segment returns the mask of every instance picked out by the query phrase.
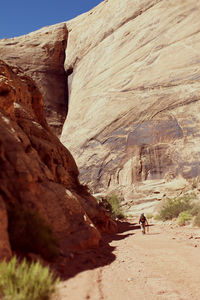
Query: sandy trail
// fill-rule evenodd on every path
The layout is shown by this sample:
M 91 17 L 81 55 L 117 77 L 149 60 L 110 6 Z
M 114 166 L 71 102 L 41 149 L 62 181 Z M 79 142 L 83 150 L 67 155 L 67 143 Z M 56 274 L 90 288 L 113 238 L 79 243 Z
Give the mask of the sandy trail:
M 111 237 L 105 237 L 100 249 L 88 252 L 88 256 L 82 255 L 75 255 L 74 260 L 76 265 L 75 269 L 71 269 L 73 277 L 61 283 L 59 291 L 59 300 L 81 300 L 85 299 L 100 300 L 104 299 L 109 300 L 139 300 L 143 299 L 148 300 L 164 299 L 177 300 L 200 299 L 200 229 L 188 228 L 182 228 L 171 225 L 158 224 L 149 227 L 149 234 L 143 235 L 137 225 L 132 221 L 120 223 L 120 233 Z M 70 276 L 69 268 L 66 276 Z

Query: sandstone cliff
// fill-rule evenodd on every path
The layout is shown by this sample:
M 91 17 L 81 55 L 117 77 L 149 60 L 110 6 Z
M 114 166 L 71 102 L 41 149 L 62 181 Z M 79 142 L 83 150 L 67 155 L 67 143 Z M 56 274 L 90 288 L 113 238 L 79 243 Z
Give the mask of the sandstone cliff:
M 0 258 L 6 257 L 10 257 L 12 250 L 10 243 L 12 236 L 9 236 L 7 229 L 13 220 L 9 219 L 8 208 L 19 209 L 19 216 L 26 208 L 26 211 L 35 212 L 48 224 L 52 227 L 53 233 L 58 240 L 62 251 L 67 251 L 97 246 L 100 239 L 100 231 L 115 231 L 116 227 L 114 223 L 106 213 L 98 205 L 96 201 L 79 182 L 78 177 L 78 170 L 75 162 L 69 151 L 63 146 L 48 126 L 43 115 L 43 104 L 41 94 L 33 81 L 19 70 L 8 66 L 0 60 L 0 180 Z M 16 230 L 20 232 L 22 229 L 20 225 Z M 32 234 L 28 231 L 27 235 Z
M 168 189 L 174 191 L 185 186 L 188 180 L 192 180 L 200 174 L 200 138 L 199 134 L 200 126 L 200 51 L 200 2 L 193 0 L 149 0 L 137 1 L 127 0 L 123 1 L 109 0 L 102 3 L 87 15 L 80 16 L 67 24 L 70 29 L 66 53 L 65 68 L 74 68 L 68 116 L 63 129 L 61 141 L 69 147 L 75 158 L 80 170 L 82 182 L 89 183 L 94 192 L 117 191 L 121 192 L 126 199 L 142 199 L 148 195 L 149 200 L 159 199 Z M 168 184 L 174 180 L 174 186 Z
M 61 60 L 57 60 L 56 69 L 62 70 L 62 73 L 69 85 L 70 95 L 67 118 L 64 125 L 61 138 L 62 143 L 68 147 L 73 155 L 79 168 L 81 182 L 88 184 L 94 193 L 115 191 L 122 194 L 126 200 L 135 199 L 133 204 L 137 203 L 137 197 L 140 201 L 147 200 L 151 201 L 160 199 L 168 190 L 174 192 L 185 187 L 188 183 L 198 177 L 200 172 L 199 157 L 200 152 L 199 139 L 200 120 L 199 116 L 200 106 L 200 91 L 199 87 L 200 75 L 200 44 L 199 40 L 200 34 L 200 2 L 195 0 L 140 0 L 106 0 L 92 10 L 68 22 L 48 27 L 24 37 L 0 41 L 0 53 L 5 60 L 22 67 L 25 72 L 29 72 L 23 61 L 28 53 L 45 53 L 41 46 L 44 39 L 52 45 L 47 39 L 49 32 L 55 32 L 54 41 L 63 41 L 65 52 L 65 58 L 62 50 Z M 51 61 L 49 53 L 44 61 L 39 55 L 36 63 L 50 69 Z M 29 50 L 25 40 L 31 41 L 34 36 L 40 42 Z M 20 45 L 24 45 L 24 49 L 16 60 L 14 53 L 20 49 Z M 58 98 L 52 96 L 49 102 L 54 106 Z M 62 96 L 66 90 L 66 81 L 62 87 Z M 50 86 L 45 84 L 46 91 L 51 91 Z M 47 83 L 46 72 L 43 79 Z M 34 77 L 34 72 L 30 72 L 30 76 Z M 40 92 L 44 92 L 44 84 Z

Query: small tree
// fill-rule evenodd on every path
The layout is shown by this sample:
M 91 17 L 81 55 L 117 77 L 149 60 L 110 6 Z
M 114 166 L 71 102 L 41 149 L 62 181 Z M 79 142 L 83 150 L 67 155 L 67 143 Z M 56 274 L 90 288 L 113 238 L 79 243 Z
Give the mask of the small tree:
M 13 257 L 11 261 L 8 263 L 4 261 L 0 264 L 0 295 L 1 299 L 12 300 L 48 300 L 54 292 L 59 280 L 58 278 L 56 279 L 55 275 L 50 271 L 48 267 L 42 267 L 39 262 L 30 264 L 25 260 L 18 264 L 16 257 Z
M 111 215 L 114 219 L 119 218 L 124 218 L 125 216 L 120 204 L 120 200 L 117 195 L 113 194 L 107 197 L 102 199 L 102 203 L 105 208 L 109 211 Z

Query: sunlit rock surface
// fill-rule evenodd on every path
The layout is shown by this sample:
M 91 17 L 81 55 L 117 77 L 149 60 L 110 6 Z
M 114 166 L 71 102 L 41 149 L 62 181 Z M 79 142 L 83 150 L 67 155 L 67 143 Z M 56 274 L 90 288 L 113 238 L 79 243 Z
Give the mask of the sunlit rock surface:
M 57 135 L 60 135 L 62 126 L 67 114 L 67 93 L 68 95 L 66 74 L 64 70 L 65 50 L 67 43 L 68 32 L 65 24 L 58 24 L 53 26 L 49 26 L 42 29 L 23 36 L 9 39 L 4 39 L 0 41 L 0 58 L 9 64 L 21 69 L 24 73 L 32 78 L 36 83 L 42 94 L 44 102 L 44 110 L 47 121 Z
M 192 180 L 200 175 L 200 113 L 200 17 L 200 2 L 193 0 L 150 0 L 136 1 L 128 0 L 122 1 L 110 0 L 103 2 L 89 13 L 72 20 L 67 26 L 70 30 L 66 52 L 65 69 L 73 68 L 73 77 L 70 96 L 68 116 L 63 129 L 61 140 L 72 152 L 79 168 L 81 181 L 89 185 L 94 193 L 113 191 L 119 192 L 127 199 L 133 199 L 140 194 L 142 185 L 162 180 L 166 183 L 175 179 Z

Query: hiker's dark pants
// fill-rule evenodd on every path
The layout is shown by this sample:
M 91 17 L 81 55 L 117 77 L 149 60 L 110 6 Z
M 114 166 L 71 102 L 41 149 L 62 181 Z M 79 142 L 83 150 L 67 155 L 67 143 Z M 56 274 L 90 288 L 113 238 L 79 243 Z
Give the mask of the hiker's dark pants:
M 145 232 L 145 223 L 140 223 L 141 230 L 144 234 Z

